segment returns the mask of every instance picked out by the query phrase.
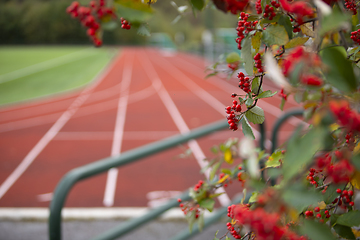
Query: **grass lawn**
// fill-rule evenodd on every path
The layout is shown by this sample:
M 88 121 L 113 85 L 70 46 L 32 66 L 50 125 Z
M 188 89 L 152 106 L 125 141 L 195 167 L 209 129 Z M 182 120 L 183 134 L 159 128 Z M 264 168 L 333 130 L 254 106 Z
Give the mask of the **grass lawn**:
M 74 47 L 34 47 L 0 47 L 0 104 L 5 104 L 32 99 L 74 89 L 82 86 L 90 82 L 110 61 L 116 51 L 112 48 Z

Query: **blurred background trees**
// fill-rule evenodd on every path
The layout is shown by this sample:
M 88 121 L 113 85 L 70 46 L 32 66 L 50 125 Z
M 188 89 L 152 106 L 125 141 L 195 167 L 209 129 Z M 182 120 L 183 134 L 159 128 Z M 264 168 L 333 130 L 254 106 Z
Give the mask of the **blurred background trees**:
M 91 44 L 84 29 L 79 22 L 72 20 L 70 16 L 66 13 L 66 8 L 74 0 L 0 0 L 0 45 L 29 44 Z M 183 14 L 188 16 L 180 18 L 178 9 L 174 6 L 175 4 L 179 7 L 188 5 L 188 1 L 182 0 L 169 1 L 159 0 L 153 6 L 155 10 L 160 12 L 148 22 L 151 33 L 165 32 L 169 35 L 170 39 L 176 43 L 180 49 L 185 50 L 196 47 L 200 44 L 203 31 L 206 29 L 213 31 L 218 28 L 231 28 L 235 29 L 236 17 L 230 14 L 226 14 L 211 8 L 195 16 L 189 7 Z M 103 36 L 104 44 L 129 45 L 142 45 L 148 43 L 149 37 L 138 35 L 136 30 L 125 31 L 118 27 L 110 31 L 105 31 Z M 80 3 L 87 4 L 88 1 L 80 1 Z

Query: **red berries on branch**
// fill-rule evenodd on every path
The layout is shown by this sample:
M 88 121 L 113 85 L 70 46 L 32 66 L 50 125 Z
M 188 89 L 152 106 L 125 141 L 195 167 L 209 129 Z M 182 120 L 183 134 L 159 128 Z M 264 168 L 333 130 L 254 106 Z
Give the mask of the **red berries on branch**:
M 93 42 L 96 47 L 100 47 L 102 45 L 101 34 L 101 29 L 100 22 L 105 18 L 112 18 L 116 19 L 117 17 L 112 8 L 106 7 L 106 3 L 105 0 L 100 0 L 96 1 L 90 1 L 89 6 L 80 6 L 79 2 L 75 1 L 66 9 L 67 13 L 71 15 L 73 18 L 77 18 L 83 26 L 87 28 L 87 34 Z M 130 29 L 130 25 L 127 20 L 122 19 L 122 29 Z
M 241 12 L 240 15 L 240 20 L 238 21 L 238 25 L 236 29 L 237 31 L 237 35 L 236 42 L 238 45 L 238 49 L 241 50 L 241 44 L 242 40 L 246 37 L 247 34 L 253 30 L 258 22 L 259 21 L 247 21 L 249 16 L 249 14 L 244 13 L 246 12 Z
M 123 18 L 121 18 L 121 22 L 122 26 L 120 26 L 124 29 L 129 30 L 131 27 L 130 23 L 126 20 Z
M 360 29 L 359 29 L 356 31 L 351 32 L 351 36 L 350 37 L 355 43 L 360 45 Z
M 348 10 L 353 12 L 353 15 L 356 15 L 357 13 L 357 6 L 355 1 L 353 0 L 345 0 L 345 6 Z

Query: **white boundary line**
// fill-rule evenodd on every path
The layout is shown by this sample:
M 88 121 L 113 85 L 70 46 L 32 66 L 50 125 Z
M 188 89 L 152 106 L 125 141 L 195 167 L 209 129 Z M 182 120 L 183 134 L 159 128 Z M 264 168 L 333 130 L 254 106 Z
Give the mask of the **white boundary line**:
M 104 71 L 103 71 L 96 76 L 97 81 L 93 84 L 84 89 L 80 94 L 69 107 L 51 127 L 34 147 L 26 156 L 22 161 L 10 175 L 2 184 L 0 187 L 0 200 L 10 188 L 20 177 L 27 169 L 35 159 L 68 121 L 76 112 L 86 100 L 90 95 L 94 89 L 98 86 L 114 66 L 118 59 L 117 57 L 112 65 Z
M 65 64 L 76 61 L 94 54 L 98 52 L 95 51 L 90 49 L 91 48 L 88 48 L 81 50 L 71 53 L 52 59 L 33 65 L 20 69 L 1 75 L 0 76 L 0 84 L 3 83 L 18 79 L 19 78 L 32 74 L 46 70 L 52 68 Z
M 182 134 L 187 133 L 190 131 L 179 111 L 169 94 L 163 85 L 153 66 L 146 56 L 141 59 L 141 63 L 146 73 L 152 82 L 154 87 L 157 91 L 161 99 L 171 116 L 174 122 Z M 204 160 L 206 158 L 199 145 L 196 140 L 189 140 L 188 144 L 198 163 L 201 168 L 203 168 L 207 165 Z M 225 206 L 229 205 L 231 201 L 228 195 L 226 193 L 219 196 L 218 199 L 221 205 Z M 211 169 L 209 168 L 204 172 L 205 176 L 209 179 Z M 225 192 L 224 188 L 220 188 L 216 190 L 216 194 L 217 193 Z M 145 52 L 144 51 L 144 55 L 147 55 Z
M 114 220 L 129 219 L 143 216 L 146 213 L 151 210 L 151 208 L 143 207 L 126 207 L 122 208 L 114 207 L 110 208 L 100 207 L 93 208 L 63 208 L 62 212 L 62 220 L 65 221 L 79 220 L 83 221 L 104 220 Z M 0 208 L 0 221 L 48 221 L 49 215 L 49 208 Z M 180 208 L 173 208 L 168 210 L 163 214 L 161 216 L 159 220 L 185 220 L 184 214 Z M 206 211 L 205 213 L 205 217 L 211 216 L 216 210 L 214 212 L 210 213 Z
M 123 74 L 120 89 L 120 94 L 123 96 L 120 96 L 118 104 L 116 119 L 111 152 L 111 156 L 116 156 L 120 154 L 124 132 L 124 128 L 125 124 L 127 107 L 128 104 L 130 85 L 132 77 L 133 61 L 133 57 L 126 61 L 123 67 Z M 118 168 L 111 168 L 108 172 L 105 190 L 103 204 L 108 207 L 113 206 L 116 188 L 116 184 L 118 175 Z

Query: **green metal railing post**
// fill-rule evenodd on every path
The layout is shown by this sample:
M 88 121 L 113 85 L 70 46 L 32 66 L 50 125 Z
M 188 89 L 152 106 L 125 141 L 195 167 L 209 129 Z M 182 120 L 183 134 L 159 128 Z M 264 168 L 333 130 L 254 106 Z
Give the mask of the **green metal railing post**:
M 68 194 L 73 186 L 79 181 L 106 171 L 114 167 L 118 167 L 135 161 L 186 142 L 192 139 L 194 139 L 228 127 L 227 121 L 222 120 L 217 122 L 200 127 L 188 133 L 182 135 L 178 135 L 137 148 L 126 152 L 117 157 L 112 157 L 103 159 L 72 170 L 63 177 L 57 186 L 54 193 L 53 199 L 50 205 L 49 228 L 49 240 L 61 240 L 61 213 Z
M 302 110 L 304 109 L 293 109 L 291 110 L 290 110 L 281 116 L 276 122 L 272 131 L 272 139 L 271 137 L 272 144 L 271 153 L 272 153 L 276 150 L 277 146 L 278 134 L 280 128 L 285 121 L 289 118 L 295 116 L 302 116 L 304 111 Z

